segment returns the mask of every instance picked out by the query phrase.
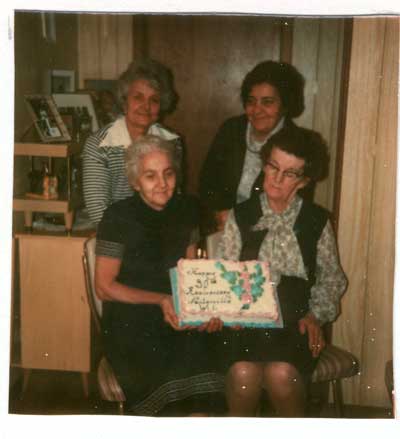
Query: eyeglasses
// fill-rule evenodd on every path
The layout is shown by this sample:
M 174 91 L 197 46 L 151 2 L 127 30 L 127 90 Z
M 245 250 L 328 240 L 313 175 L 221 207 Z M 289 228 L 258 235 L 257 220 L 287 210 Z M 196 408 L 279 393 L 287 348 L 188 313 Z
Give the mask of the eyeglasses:
M 304 175 L 304 171 L 302 170 L 286 170 L 282 171 L 279 167 L 268 161 L 265 166 L 265 171 L 270 175 L 276 176 L 281 172 L 284 177 L 291 181 L 302 178 Z

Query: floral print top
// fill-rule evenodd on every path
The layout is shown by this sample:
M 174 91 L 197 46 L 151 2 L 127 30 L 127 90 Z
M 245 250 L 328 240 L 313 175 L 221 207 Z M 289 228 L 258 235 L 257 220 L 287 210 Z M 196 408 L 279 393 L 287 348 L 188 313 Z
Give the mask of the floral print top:
M 261 245 L 259 253 L 259 260 L 269 261 L 272 282 L 279 283 L 281 275 L 294 276 L 307 280 L 307 276 L 300 249 L 293 227 L 302 205 L 302 199 L 296 196 L 286 210 L 281 213 L 275 213 L 270 207 L 266 196 L 264 192 L 260 196 L 262 216 L 253 228 L 254 231 L 268 228 L 268 232 Z M 329 220 L 323 230 L 317 245 L 315 283 L 311 289 L 311 293 L 309 305 L 311 311 L 318 319 L 322 323 L 334 320 L 338 315 L 340 298 L 347 285 L 347 279 L 340 265 L 334 233 Z M 239 260 L 242 245 L 240 232 L 232 209 L 226 223 L 221 242 L 217 250 L 217 257 L 229 260 Z

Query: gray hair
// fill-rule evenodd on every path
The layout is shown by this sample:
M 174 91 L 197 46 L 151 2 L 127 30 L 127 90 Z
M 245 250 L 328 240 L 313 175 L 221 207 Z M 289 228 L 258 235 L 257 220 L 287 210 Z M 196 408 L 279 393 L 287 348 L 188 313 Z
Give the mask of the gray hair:
M 130 87 L 133 82 L 140 79 L 148 81 L 151 86 L 160 94 L 160 115 L 171 113 L 175 108 L 178 100 L 178 96 L 175 90 L 174 85 L 173 75 L 170 69 L 157 61 L 145 58 L 131 62 L 126 71 L 121 74 L 118 80 L 118 95 L 121 106 L 124 107 L 126 103 L 127 95 Z
M 128 180 L 131 185 L 135 184 L 139 174 L 141 162 L 144 156 L 150 153 L 157 151 L 167 154 L 171 162 L 172 167 L 176 174 L 178 183 L 180 172 L 180 163 L 178 151 L 173 143 L 155 135 L 145 135 L 136 139 L 127 149 L 125 153 L 125 169 Z

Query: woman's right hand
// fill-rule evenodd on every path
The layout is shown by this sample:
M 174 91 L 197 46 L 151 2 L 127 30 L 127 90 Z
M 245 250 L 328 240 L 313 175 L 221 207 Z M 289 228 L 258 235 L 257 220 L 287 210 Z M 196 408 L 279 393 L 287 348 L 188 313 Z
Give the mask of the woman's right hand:
M 176 330 L 180 330 L 185 329 L 184 327 L 180 327 L 179 325 L 179 321 L 175 311 L 173 303 L 172 296 L 165 294 L 160 301 L 160 306 L 163 313 L 164 319 L 164 321 L 174 328 Z

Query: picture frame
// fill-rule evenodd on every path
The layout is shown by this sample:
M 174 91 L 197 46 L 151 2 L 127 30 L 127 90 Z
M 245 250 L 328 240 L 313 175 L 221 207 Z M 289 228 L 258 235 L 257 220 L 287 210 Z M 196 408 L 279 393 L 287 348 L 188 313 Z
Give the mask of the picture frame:
M 94 103 L 92 97 L 89 93 L 75 92 L 77 93 L 56 93 L 52 94 L 54 100 L 60 112 L 69 112 L 71 108 L 77 111 L 80 109 L 86 108 L 88 113 L 91 118 L 91 132 L 95 132 L 99 129 L 99 125 L 97 115 L 95 109 Z
M 70 93 L 75 92 L 75 71 L 71 70 L 49 70 L 48 73 L 49 93 Z
M 62 119 L 58 111 L 56 103 L 51 95 L 33 94 L 23 95 L 28 109 L 42 142 L 46 143 L 61 142 L 67 142 L 71 141 L 71 136 Z

